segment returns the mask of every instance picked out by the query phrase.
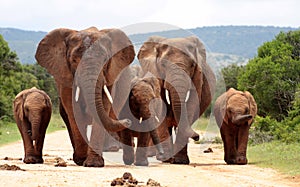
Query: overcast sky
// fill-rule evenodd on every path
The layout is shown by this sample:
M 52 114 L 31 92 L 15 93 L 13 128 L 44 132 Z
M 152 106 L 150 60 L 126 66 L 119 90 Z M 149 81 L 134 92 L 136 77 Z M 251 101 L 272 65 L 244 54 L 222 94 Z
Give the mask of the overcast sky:
M 246 25 L 281 26 L 300 27 L 300 0 L 43 0 L 1 0 L 0 7 L 0 27 L 10 27 L 28 30 L 43 31 L 50 31 L 56 28 L 62 27 L 80 30 L 92 26 L 98 27 L 99 29 L 112 27 L 121 28 L 134 24 L 146 22 L 157 22 L 169 24 L 184 29 L 206 26 L 231 25 Z

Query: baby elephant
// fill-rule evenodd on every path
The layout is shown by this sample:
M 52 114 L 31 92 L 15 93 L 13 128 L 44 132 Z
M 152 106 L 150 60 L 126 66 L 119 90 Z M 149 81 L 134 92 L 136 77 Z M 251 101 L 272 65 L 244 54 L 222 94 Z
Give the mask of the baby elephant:
M 248 91 L 243 92 L 230 88 L 227 92 L 223 93 L 220 97 L 218 97 L 215 103 L 214 109 L 214 113 L 218 126 L 219 126 L 224 147 L 224 159 L 227 164 L 247 164 L 246 152 L 249 132 L 250 127 L 257 112 L 257 106 L 255 101 L 252 95 Z
M 132 84 L 132 88 L 130 92 L 129 97 L 120 115 L 121 118 L 125 117 L 130 119 L 132 122 L 132 126 L 128 129 L 126 129 L 120 132 L 120 138 L 123 144 L 123 160 L 126 165 L 130 165 L 134 162 L 135 165 L 140 166 L 148 166 L 147 150 L 148 144 L 151 137 L 159 153 L 158 157 L 162 157 L 163 153 L 164 153 L 157 134 L 156 128 L 158 125 L 161 118 L 162 110 L 162 103 L 160 99 L 160 87 L 159 80 L 153 77 L 148 77 L 146 78 L 135 79 Z M 134 146 L 133 137 L 137 137 L 137 145 L 136 154 L 134 157 Z
M 42 152 L 45 135 L 47 127 L 51 117 L 52 109 L 52 104 L 50 99 L 48 95 L 43 91 L 33 87 L 34 88 L 24 90 L 19 93 L 15 98 L 13 105 L 14 109 L 14 117 L 23 140 L 25 155 L 23 162 L 27 164 L 43 163 Z

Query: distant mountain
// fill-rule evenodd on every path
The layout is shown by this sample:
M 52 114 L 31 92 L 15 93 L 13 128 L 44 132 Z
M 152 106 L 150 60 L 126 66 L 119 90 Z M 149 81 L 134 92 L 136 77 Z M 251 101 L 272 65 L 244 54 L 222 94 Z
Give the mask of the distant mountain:
M 11 50 L 16 52 L 19 58 L 20 62 L 24 63 L 28 63 L 30 64 L 35 62 L 35 58 L 34 57 L 36 49 L 36 47 L 38 43 L 46 34 L 46 32 L 38 31 L 40 32 L 32 31 L 28 31 L 12 28 L 0 28 L 0 33 L 8 43 L 9 46 Z
M 265 42 L 273 39 L 279 32 L 284 31 L 296 30 L 296 28 L 287 27 L 259 26 L 215 26 L 211 27 L 202 27 L 184 30 L 175 30 L 169 31 L 129 35 L 132 42 L 139 46 L 150 36 L 155 35 L 159 35 L 165 37 L 182 37 L 194 34 L 200 38 L 206 46 L 207 50 L 211 54 L 209 58 L 212 61 L 218 61 L 218 63 L 213 65 L 219 68 L 232 63 L 243 63 L 256 55 L 257 48 Z M 19 58 L 22 63 L 34 63 L 35 61 L 34 55 L 38 42 L 48 33 L 44 32 L 28 31 L 12 28 L 0 28 L 0 33 L 8 43 L 12 51 L 16 51 Z

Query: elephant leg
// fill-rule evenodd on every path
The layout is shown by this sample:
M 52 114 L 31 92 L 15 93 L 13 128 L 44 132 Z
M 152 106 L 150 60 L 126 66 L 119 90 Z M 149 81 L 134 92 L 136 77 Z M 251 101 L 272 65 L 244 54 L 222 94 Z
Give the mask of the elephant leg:
M 82 124 L 77 124 L 74 117 L 72 99 L 72 89 L 70 88 L 62 88 L 64 89 L 60 89 L 60 93 L 63 109 L 64 107 L 65 114 L 67 114 L 68 120 L 66 120 L 70 123 L 66 123 L 69 133 L 72 144 L 74 150 L 73 157 L 73 161 L 78 165 L 83 165 L 83 163 L 87 157 L 87 153 L 88 145 L 84 138 L 82 136 L 86 134 L 81 134 L 79 129 L 78 127 Z
M 150 133 L 148 132 L 140 132 L 137 138 L 138 138 L 136 153 L 135 163 L 133 163 L 137 166 L 148 166 L 149 164 L 147 156 L 147 148 L 150 137 Z
M 29 126 L 27 119 L 22 121 L 18 119 L 17 120 L 17 125 L 23 141 L 24 151 L 24 157 L 23 162 L 27 164 L 43 163 L 36 157 L 35 152 L 35 151 L 32 139 L 31 138 L 27 131 L 27 127 Z
M 242 164 L 247 164 L 248 162 L 246 154 L 247 150 L 248 137 L 249 133 L 250 126 L 248 125 L 243 125 L 238 128 L 237 141 L 237 148 L 236 163 L 239 164 L 244 165 Z
M 134 161 L 134 149 L 133 144 L 134 146 L 133 138 L 131 132 L 131 130 L 127 129 L 125 129 L 120 132 L 121 136 L 121 138 L 120 138 L 123 145 L 123 160 L 124 164 L 129 165 L 131 165 Z
M 105 137 L 105 130 L 103 126 L 98 124 L 93 120 L 92 124 L 92 128 L 91 137 L 88 149 L 87 156 L 86 160 L 84 161 L 83 166 L 88 167 L 104 167 L 104 160 L 102 156 L 103 148 Z
M 182 134 L 177 134 L 174 146 L 175 155 L 174 156 L 171 160 L 171 164 L 189 164 L 190 162 L 188 155 L 188 151 L 187 153 L 188 147 L 188 137 L 182 136 L 180 135 Z
M 235 164 L 236 162 L 236 138 L 234 130 L 236 130 L 235 129 L 227 127 L 227 125 L 223 124 L 221 127 L 221 136 L 223 141 L 224 149 L 224 159 L 227 164 Z
M 173 146 L 172 131 L 172 127 L 168 127 L 167 122 L 167 120 L 164 120 L 161 125 L 157 128 L 157 132 L 163 149 L 164 150 L 164 154 L 163 155 L 159 155 L 159 154 L 157 151 L 156 158 L 159 160 L 163 162 L 170 162 L 173 155 Z M 155 149 L 155 145 L 151 145 L 151 148 L 152 146 L 154 150 Z

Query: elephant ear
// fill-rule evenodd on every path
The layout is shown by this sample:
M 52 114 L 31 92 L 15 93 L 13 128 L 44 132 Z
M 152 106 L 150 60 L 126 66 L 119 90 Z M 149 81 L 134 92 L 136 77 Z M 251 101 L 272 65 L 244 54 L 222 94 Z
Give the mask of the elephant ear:
M 200 107 L 200 112 L 199 116 L 203 113 L 210 104 L 211 101 L 213 97 L 215 91 L 215 87 L 216 79 L 214 74 L 212 70 L 208 64 L 207 65 L 206 56 L 206 50 L 204 45 L 197 37 L 193 36 L 186 38 L 193 43 L 193 53 L 197 64 L 196 68 L 192 77 L 192 81 L 194 84 L 196 88 L 199 97 Z
M 155 76 L 159 76 L 158 70 L 156 64 L 158 56 L 158 49 L 159 45 L 165 38 L 158 36 L 152 36 L 142 45 L 137 56 L 140 63 L 143 71 L 146 75 L 147 72 L 149 72 L 155 75 Z
M 253 117 L 251 121 L 250 119 L 248 122 L 248 125 L 251 125 L 253 122 L 253 120 L 257 113 L 257 105 L 254 98 L 250 92 L 246 91 L 244 93 L 247 98 L 248 98 L 249 104 L 249 109 L 250 113 Z
M 226 114 L 226 106 L 227 98 L 227 94 L 226 92 L 224 93 L 220 96 L 219 96 L 215 102 L 214 109 L 214 113 L 217 124 L 219 127 L 220 129 L 223 122 L 223 121 L 227 124 L 228 124 L 228 120 Z
M 57 82 L 64 85 L 65 86 L 70 87 L 72 86 L 73 78 L 71 71 L 67 62 L 67 45 L 65 41 L 66 38 L 71 34 L 76 32 L 78 31 L 67 29 L 55 29 L 46 35 L 40 42 L 37 48 L 35 57 L 37 61 L 39 64 L 47 69 L 49 73 L 53 75 L 56 81 Z
M 22 91 L 18 94 L 17 95 L 14 100 L 13 105 L 14 115 L 16 122 L 19 118 L 21 121 L 24 117 L 24 104 L 28 90 L 24 90 Z

